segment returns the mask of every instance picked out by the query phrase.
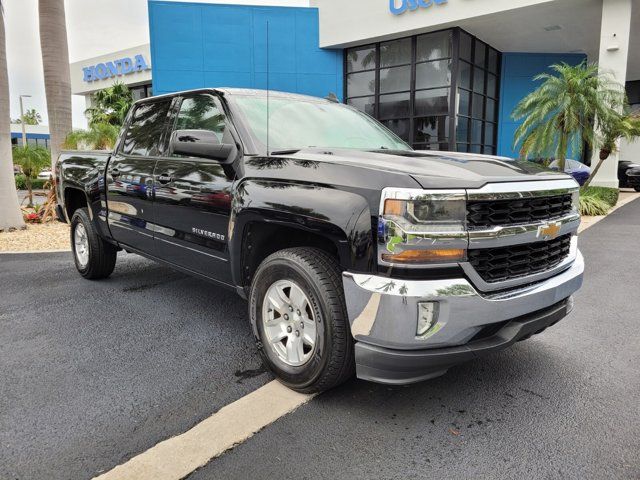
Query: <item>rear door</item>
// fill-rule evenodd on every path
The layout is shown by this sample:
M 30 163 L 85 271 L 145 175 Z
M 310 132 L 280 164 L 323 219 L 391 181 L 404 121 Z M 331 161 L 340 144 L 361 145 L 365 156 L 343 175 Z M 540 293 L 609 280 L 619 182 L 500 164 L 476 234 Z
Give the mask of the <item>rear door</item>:
M 231 284 L 231 272 L 227 244 L 228 229 L 231 210 L 231 187 L 234 177 L 232 169 L 214 160 L 179 156 L 169 152 L 167 157 L 158 160 L 155 171 L 156 211 L 157 228 L 155 240 L 160 257 L 180 266 L 225 283 Z M 234 143 L 223 107 L 218 97 L 203 93 L 180 98 L 174 130 L 206 130 L 214 132 L 221 143 Z
M 117 151 L 111 158 L 107 171 L 106 186 L 109 228 L 114 239 L 125 245 L 149 254 L 155 254 L 153 240 L 154 232 L 153 174 L 157 160 L 165 148 L 171 98 L 160 101 L 150 102 L 137 105 L 128 123 L 126 131 Z

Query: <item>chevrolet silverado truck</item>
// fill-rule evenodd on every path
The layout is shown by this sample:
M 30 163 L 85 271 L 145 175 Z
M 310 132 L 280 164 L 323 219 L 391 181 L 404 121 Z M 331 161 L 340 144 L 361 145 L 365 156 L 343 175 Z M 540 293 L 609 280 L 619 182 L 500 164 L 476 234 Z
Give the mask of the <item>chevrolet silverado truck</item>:
M 371 117 L 336 101 L 283 93 L 236 89 L 207 89 L 154 97 L 134 103 L 113 152 L 62 152 L 56 168 L 59 217 L 70 224 L 72 250 L 76 268 L 86 279 L 102 279 L 113 273 L 118 251 L 133 252 L 232 290 L 248 300 L 249 317 L 258 349 L 268 367 L 286 386 L 301 392 L 315 392 L 334 387 L 352 376 L 389 384 L 404 384 L 438 377 L 455 365 L 507 347 L 555 324 L 573 309 L 573 295 L 582 285 L 584 262 L 578 247 L 578 184 L 568 175 L 543 169 L 535 164 L 497 157 L 447 152 L 416 151 Z

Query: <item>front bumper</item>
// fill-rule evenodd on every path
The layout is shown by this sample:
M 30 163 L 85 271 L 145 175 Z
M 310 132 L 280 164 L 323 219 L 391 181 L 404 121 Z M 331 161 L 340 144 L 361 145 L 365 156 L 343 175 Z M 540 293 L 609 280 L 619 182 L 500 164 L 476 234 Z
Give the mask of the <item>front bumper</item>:
M 486 294 L 480 292 L 466 279 L 411 281 L 345 272 L 342 277 L 352 334 L 356 341 L 357 377 L 384 383 L 410 383 L 438 376 L 454 365 L 475 358 L 480 354 L 505 348 L 520 339 L 554 324 L 568 313 L 568 298 L 582 286 L 584 267 L 583 256 L 578 252 L 575 261 L 564 271 L 552 277 L 534 284 L 505 291 Z M 436 325 L 423 337 L 416 337 L 418 302 L 438 302 L 439 311 Z M 476 341 L 490 328 L 498 328 L 497 332 Z

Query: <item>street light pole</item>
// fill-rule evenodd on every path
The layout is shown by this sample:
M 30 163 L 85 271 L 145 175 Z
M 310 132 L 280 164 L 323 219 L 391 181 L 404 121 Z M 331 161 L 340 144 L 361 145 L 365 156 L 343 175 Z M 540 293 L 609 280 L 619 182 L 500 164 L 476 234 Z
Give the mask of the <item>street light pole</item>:
M 20 106 L 20 115 L 22 131 L 22 140 L 23 148 L 26 148 L 27 144 L 26 135 L 26 129 L 24 115 L 23 98 L 31 98 L 31 95 L 21 95 L 19 96 Z

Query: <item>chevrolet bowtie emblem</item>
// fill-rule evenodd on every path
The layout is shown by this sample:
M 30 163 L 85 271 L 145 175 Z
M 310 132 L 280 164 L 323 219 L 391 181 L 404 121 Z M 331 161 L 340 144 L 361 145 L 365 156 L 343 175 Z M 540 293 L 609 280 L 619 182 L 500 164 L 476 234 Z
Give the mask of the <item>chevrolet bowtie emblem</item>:
M 554 223 L 548 224 L 540 226 L 538 229 L 537 237 L 546 240 L 550 240 L 556 238 L 560 232 L 562 226 L 560 222 L 556 222 Z

